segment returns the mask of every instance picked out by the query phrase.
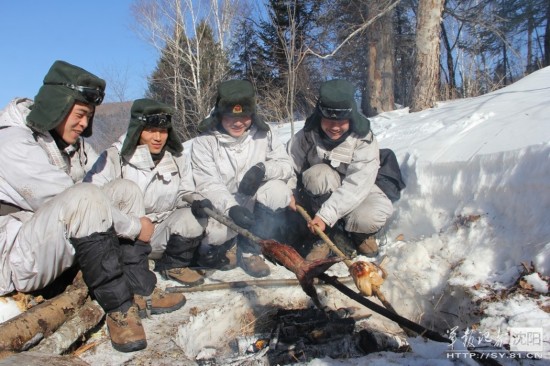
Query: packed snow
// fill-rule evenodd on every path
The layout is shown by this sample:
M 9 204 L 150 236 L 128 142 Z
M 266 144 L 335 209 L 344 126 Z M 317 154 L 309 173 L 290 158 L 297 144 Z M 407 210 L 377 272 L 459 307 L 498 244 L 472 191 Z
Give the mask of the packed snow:
M 530 75 L 510 86 L 479 97 L 443 102 L 431 109 L 411 114 L 406 108 L 381 114 L 370 121 L 381 147 L 395 150 L 407 185 L 384 232 L 379 235 L 382 256 L 387 256 L 385 268 L 389 275 L 380 289 L 399 314 L 449 337 L 451 344 L 404 336 L 396 324 L 377 314 L 365 320 L 369 327 L 395 335 L 411 347 L 410 353 L 376 352 L 364 356 L 334 359 L 328 356 L 302 361 L 302 365 L 318 366 L 349 365 L 476 365 L 471 358 L 474 352 L 484 353 L 484 357 L 505 365 L 531 365 L 548 364 L 550 359 L 550 300 L 548 293 L 550 238 L 550 68 L 545 68 Z M 87 343 L 98 342 L 79 357 L 92 365 L 155 364 L 164 363 L 190 365 L 214 358 L 218 364 L 266 364 L 261 353 L 223 359 L 222 349 L 231 341 L 248 334 L 273 307 L 296 308 L 312 306 L 311 301 L 298 286 L 268 288 L 253 287 L 186 294 L 188 303 L 178 311 L 144 320 L 149 347 L 145 350 L 131 354 L 117 353 L 110 345 L 103 327 Z M 328 286 L 317 286 L 321 301 L 331 309 L 349 307 L 365 317 L 372 312 Z M 238 268 L 227 272 L 213 271 L 208 273 L 207 284 L 252 279 Z M 272 266 L 271 278 L 293 278 L 293 274 L 281 267 Z M 326 272 L 331 275 L 348 276 L 347 266 L 340 262 Z M 290 139 L 290 124 L 275 125 L 282 141 Z M 161 287 L 178 285 L 158 278 Z M 303 126 L 303 121 L 295 123 L 296 132 Z

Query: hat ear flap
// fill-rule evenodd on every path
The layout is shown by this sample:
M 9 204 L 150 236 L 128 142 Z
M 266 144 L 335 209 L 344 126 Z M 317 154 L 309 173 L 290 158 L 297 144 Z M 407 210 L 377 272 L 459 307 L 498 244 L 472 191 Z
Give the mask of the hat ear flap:
M 269 126 L 264 120 L 258 113 L 254 113 L 252 116 L 252 120 L 253 124 L 257 126 L 258 129 L 265 131 L 269 131 Z
M 181 153 L 183 150 L 183 146 L 180 139 L 179 138 L 176 131 L 172 128 L 171 127 L 168 131 L 168 138 L 166 143 L 166 147 L 168 151 L 175 155 Z
M 198 125 L 197 130 L 201 133 L 214 129 L 218 124 L 221 120 L 219 114 L 216 110 L 214 111 L 213 111 L 211 115 L 206 118 Z
M 319 110 L 319 103 L 318 101 L 312 113 L 306 120 L 303 127 L 304 131 L 310 131 L 317 127 L 318 126 L 320 126 L 320 124 L 322 116 Z
M 88 120 L 88 124 L 86 128 L 83 131 L 81 135 L 81 136 L 85 137 L 89 137 L 92 135 L 93 127 L 93 122 L 95 114 L 95 109 L 94 112 Z
M 358 112 L 355 107 L 352 113 L 352 117 L 350 118 L 352 131 L 361 137 L 365 137 L 371 131 L 370 126 L 370 120 L 365 116 L 362 113 Z

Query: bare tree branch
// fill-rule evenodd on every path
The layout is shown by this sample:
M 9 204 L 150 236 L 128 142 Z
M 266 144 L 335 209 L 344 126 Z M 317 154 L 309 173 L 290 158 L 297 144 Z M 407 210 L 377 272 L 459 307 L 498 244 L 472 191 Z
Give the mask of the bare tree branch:
M 385 8 L 379 13 L 375 15 L 367 21 L 362 24 L 356 29 L 352 32 L 339 44 L 334 48 L 332 52 L 323 55 L 314 51 L 310 48 L 307 48 L 304 55 L 309 54 L 317 57 L 321 59 L 326 59 L 332 57 L 346 44 L 352 39 L 359 34 L 365 30 L 377 20 L 382 17 L 393 9 L 398 5 L 401 0 L 396 0 Z

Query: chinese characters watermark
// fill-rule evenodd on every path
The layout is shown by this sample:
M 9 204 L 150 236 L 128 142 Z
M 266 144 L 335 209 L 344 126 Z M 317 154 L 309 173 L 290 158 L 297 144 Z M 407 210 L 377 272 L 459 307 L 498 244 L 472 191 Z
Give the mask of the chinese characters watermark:
M 506 334 L 499 329 L 495 335 L 490 335 L 488 331 L 482 333 L 468 328 L 459 334 L 459 328 L 456 326 L 447 331 L 450 340 L 449 351 L 447 351 L 447 358 L 473 358 L 480 359 L 513 358 L 518 359 L 523 358 L 538 359 L 543 358 L 543 331 L 542 327 L 511 327 L 509 330 L 509 350 L 504 348 L 506 338 Z

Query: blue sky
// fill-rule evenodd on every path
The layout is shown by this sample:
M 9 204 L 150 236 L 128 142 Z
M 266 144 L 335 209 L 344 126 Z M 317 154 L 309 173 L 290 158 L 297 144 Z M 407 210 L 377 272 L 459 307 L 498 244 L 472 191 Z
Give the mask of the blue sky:
M 96 0 L 92 1 L 64 0 L 34 1 L 27 0 L 1 1 L 0 8 L 2 19 L 0 23 L 0 45 L 2 52 L 0 59 L 0 110 L 15 96 L 34 98 L 48 70 L 54 61 L 60 59 L 82 67 L 107 80 L 107 90 L 106 101 L 117 101 L 109 88 L 109 79 L 114 80 L 110 75 L 127 75 L 126 92 L 127 99 L 131 100 L 142 97 L 146 88 L 146 79 L 155 67 L 158 56 L 156 50 L 136 34 L 131 28 L 135 21 L 130 11 L 131 0 Z

